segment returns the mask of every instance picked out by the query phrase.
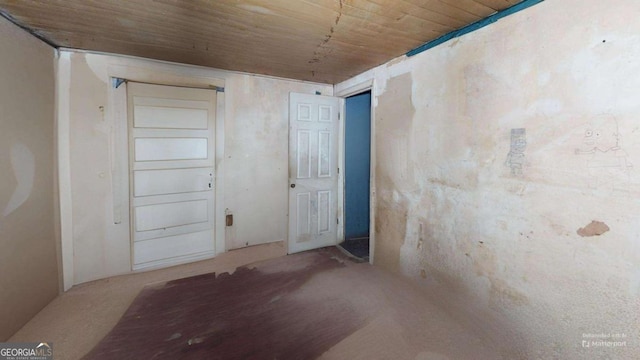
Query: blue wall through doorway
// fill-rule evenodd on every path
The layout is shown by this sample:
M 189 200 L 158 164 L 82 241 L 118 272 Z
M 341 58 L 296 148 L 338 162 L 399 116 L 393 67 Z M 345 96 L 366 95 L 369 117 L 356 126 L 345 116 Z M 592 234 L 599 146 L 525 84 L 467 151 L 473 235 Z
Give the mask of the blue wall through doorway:
M 360 238 L 369 238 L 370 215 L 369 211 L 370 201 L 369 197 L 370 191 L 370 152 L 371 130 L 371 91 L 346 98 L 345 137 L 345 240 Z

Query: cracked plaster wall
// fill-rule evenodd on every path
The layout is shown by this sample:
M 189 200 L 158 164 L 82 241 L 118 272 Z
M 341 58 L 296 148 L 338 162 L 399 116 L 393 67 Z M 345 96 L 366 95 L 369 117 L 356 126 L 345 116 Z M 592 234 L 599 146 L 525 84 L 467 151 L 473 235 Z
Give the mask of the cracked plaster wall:
M 401 57 L 335 86 L 336 91 L 373 79 L 376 170 L 375 264 L 441 289 L 445 300 L 494 341 L 512 347 L 514 358 L 637 358 L 640 353 L 640 227 L 636 214 L 640 213 L 640 101 L 640 62 L 640 3 L 632 0 L 597 1 L 549 0 L 481 29 L 410 58 Z M 588 334 L 625 334 L 626 345 L 612 348 L 582 346 Z M 523 157 L 508 162 L 508 154 L 515 149 L 511 129 L 525 129 Z M 583 237 L 578 232 L 593 221 L 601 222 L 609 229 L 592 232 L 597 236 Z

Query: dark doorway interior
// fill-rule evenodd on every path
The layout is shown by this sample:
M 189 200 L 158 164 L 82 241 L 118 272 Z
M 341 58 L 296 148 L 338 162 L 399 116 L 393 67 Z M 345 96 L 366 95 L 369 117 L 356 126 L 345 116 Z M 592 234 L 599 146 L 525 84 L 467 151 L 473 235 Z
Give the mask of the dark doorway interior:
M 350 97 L 346 99 L 345 133 L 345 241 L 340 245 L 352 255 L 367 261 L 369 257 L 370 191 L 370 162 L 371 128 L 371 91 Z

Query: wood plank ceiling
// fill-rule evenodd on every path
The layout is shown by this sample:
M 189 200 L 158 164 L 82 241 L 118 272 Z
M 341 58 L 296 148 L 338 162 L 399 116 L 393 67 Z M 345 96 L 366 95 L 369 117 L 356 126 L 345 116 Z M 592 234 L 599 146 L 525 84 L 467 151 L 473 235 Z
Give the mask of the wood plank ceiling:
M 16 0 L 0 0 L 0 10 L 4 16 L 25 27 L 59 47 L 115 53 L 210 67 L 333 84 L 342 81 L 396 57 L 430 40 L 467 25 L 520 2 L 520 0 L 187 0 L 40 0 L 36 1 Z

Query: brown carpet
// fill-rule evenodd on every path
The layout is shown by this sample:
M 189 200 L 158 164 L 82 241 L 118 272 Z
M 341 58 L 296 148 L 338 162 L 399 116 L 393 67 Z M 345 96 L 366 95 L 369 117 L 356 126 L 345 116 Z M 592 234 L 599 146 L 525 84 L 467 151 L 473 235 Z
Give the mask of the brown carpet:
M 115 327 L 84 359 L 314 359 L 366 324 L 367 314 L 354 308 L 351 303 L 332 292 L 316 291 L 312 297 L 298 294 L 301 287 L 316 275 L 345 267 L 346 258 L 335 249 L 325 249 L 285 257 L 264 262 L 257 268 L 240 267 L 232 274 L 208 274 L 177 280 L 146 288 L 140 293 Z M 367 264 L 347 264 L 351 266 L 370 266 Z
M 111 331 L 83 359 L 231 359 L 302 360 L 467 360 L 523 359 L 515 345 L 521 342 L 512 341 L 511 328 L 480 321 L 464 307 L 454 305 L 461 300 L 466 307 L 471 299 L 451 297 L 441 286 L 417 287 L 416 283 L 365 263 L 354 263 L 335 247 L 275 258 L 239 268 L 232 274 L 206 274 L 167 282 L 144 288 Z M 80 301 L 78 308 L 65 314 L 85 313 L 87 327 L 81 324 L 67 329 L 72 337 L 83 331 L 90 331 L 93 321 L 89 314 L 100 311 L 104 304 L 98 304 L 92 312 Z

